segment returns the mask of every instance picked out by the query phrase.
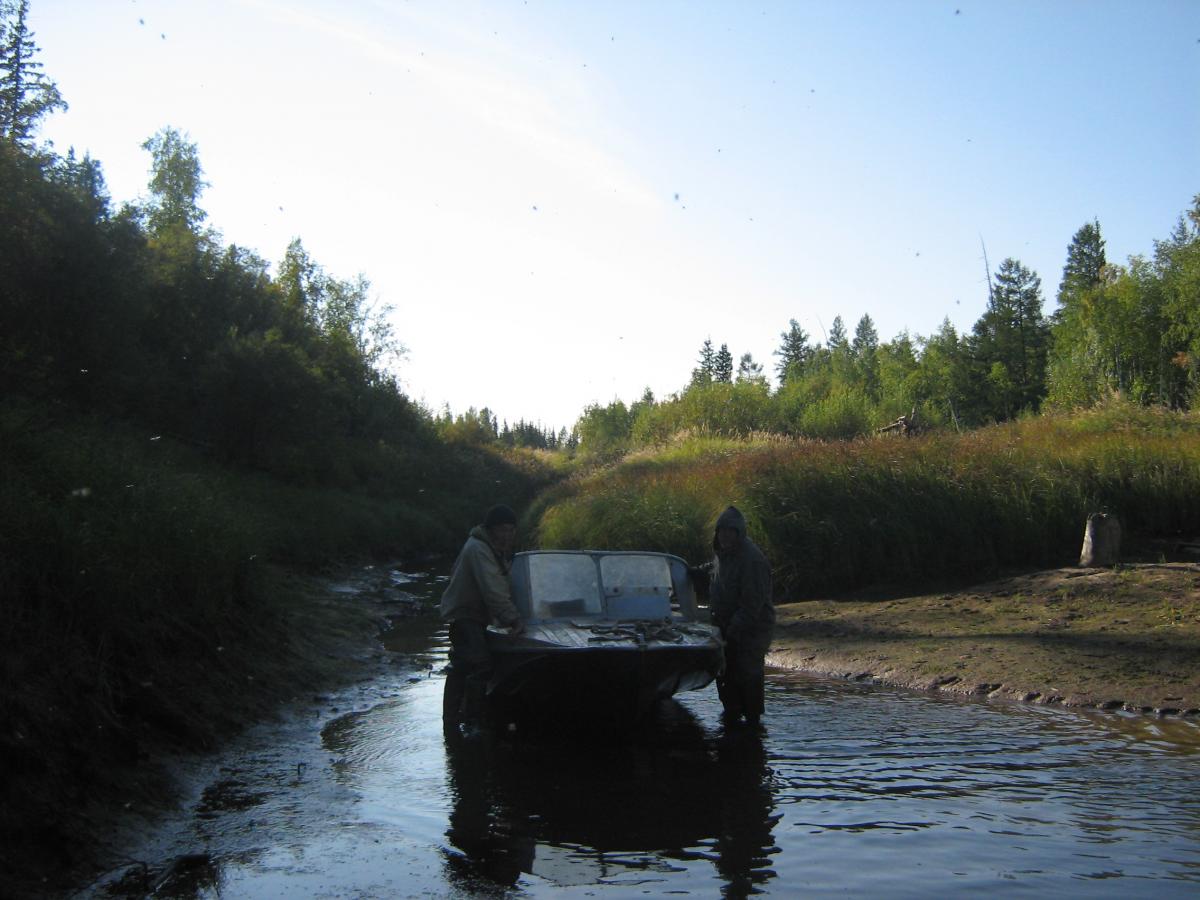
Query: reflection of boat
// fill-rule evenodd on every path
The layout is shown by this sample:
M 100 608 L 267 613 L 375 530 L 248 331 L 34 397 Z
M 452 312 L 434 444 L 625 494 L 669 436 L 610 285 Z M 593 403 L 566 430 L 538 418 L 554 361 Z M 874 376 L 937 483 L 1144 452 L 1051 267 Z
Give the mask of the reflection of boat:
M 601 732 L 584 741 L 576 735 L 492 733 L 476 741 L 454 736 L 446 740 L 448 782 L 453 803 L 449 821 L 446 863 L 455 884 L 473 895 L 488 895 L 488 884 L 514 885 L 527 872 L 551 888 L 611 887 L 626 878 L 649 895 L 674 882 L 683 868 L 695 868 L 685 885 L 710 884 L 714 873 L 729 886 L 728 896 L 745 896 L 758 891 L 772 879 L 773 830 L 778 821 L 771 790 L 771 773 L 760 734 L 746 729 L 709 735 L 689 709 L 674 701 L 666 701 L 655 721 L 622 736 Z
M 511 575 L 513 599 L 526 625 L 525 633 L 515 636 L 492 628 L 487 635 L 494 659 L 494 674 L 488 690 L 490 710 L 512 718 L 586 716 L 593 721 L 633 721 L 650 712 L 658 701 L 679 692 L 706 687 L 723 667 L 723 649 L 718 629 L 700 620 L 686 562 L 678 557 L 658 552 L 598 551 L 534 551 L 515 555 Z

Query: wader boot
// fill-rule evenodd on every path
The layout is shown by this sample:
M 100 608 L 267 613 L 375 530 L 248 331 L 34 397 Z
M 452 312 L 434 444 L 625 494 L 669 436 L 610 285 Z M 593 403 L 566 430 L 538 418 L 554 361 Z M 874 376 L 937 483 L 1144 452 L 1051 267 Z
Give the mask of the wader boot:
M 475 738 L 482 737 L 486 730 L 486 692 L 487 682 L 486 678 L 474 677 L 468 677 L 465 682 L 460 715 L 463 736 L 467 738 Z
M 443 699 L 443 732 L 458 734 L 460 724 L 462 720 L 462 710 L 466 686 L 466 677 L 457 671 L 453 665 L 447 668 Z

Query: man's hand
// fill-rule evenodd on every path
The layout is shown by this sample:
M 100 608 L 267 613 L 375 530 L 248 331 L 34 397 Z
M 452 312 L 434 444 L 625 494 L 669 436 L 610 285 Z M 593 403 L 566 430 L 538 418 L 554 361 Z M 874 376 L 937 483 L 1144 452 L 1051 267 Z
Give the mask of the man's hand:
M 515 636 L 523 634 L 526 630 L 524 622 L 520 620 L 518 620 L 509 627 L 509 635 Z

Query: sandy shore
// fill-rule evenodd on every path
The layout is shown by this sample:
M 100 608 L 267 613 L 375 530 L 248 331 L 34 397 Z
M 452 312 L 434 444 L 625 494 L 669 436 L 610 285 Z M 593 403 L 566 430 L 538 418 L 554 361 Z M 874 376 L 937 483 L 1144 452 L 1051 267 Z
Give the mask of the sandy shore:
M 767 664 L 821 675 L 875 681 L 918 689 L 1008 698 L 1019 701 L 1126 710 L 1169 716 L 1200 716 L 1200 563 L 1135 563 L 1106 569 L 1065 568 L 1017 575 L 954 591 L 908 595 L 896 591 L 849 599 L 807 601 L 778 605 L 778 626 Z

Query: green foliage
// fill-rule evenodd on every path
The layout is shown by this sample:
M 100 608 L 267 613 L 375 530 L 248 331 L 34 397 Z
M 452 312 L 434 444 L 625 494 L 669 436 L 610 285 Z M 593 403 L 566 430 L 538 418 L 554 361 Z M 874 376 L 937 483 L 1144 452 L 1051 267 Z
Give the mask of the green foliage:
M 932 336 L 912 338 L 906 331 L 881 343 L 870 315 L 861 316 L 850 339 L 841 315 L 834 318 L 824 345 L 810 345 L 808 335 L 793 318 L 776 351 L 778 386 L 773 392 L 750 354 L 744 354 L 732 385 L 732 356 L 724 343 L 716 352 L 708 339 L 686 389 L 655 402 L 652 396 L 627 409 L 619 402 L 586 410 L 575 432 L 591 436 L 584 456 L 609 461 L 626 452 L 668 444 L 679 432 L 738 437 L 763 431 L 826 440 L 848 439 L 871 434 L 905 415 L 921 430 L 951 429 L 956 432 L 1036 412 L 1045 400 L 1054 409 L 1088 407 L 1117 392 L 1140 403 L 1186 408 L 1195 396 L 1200 370 L 1200 196 L 1194 209 L 1182 218 L 1169 240 L 1156 243 L 1154 263 L 1135 257 L 1125 269 L 1107 264 L 1098 221 L 1084 225 L 1072 239 L 1058 295 L 1062 306 L 1050 321 L 1043 315 L 1040 277 L 1013 258 L 1003 260 L 990 286 L 986 310 L 968 334 L 960 334 L 947 318 Z
M 851 353 L 855 364 L 857 380 L 861 383 L 867 396 L 878 399 L 880 386 L 878 369 L 879 365 L 878 357 L 879 339 L 873 321 L 869 315 L 864 314 L 856 326 L 855 335 L 851 345 Z
M 776 369 L 778 380 L 781 386 L 794 376 L 802 373 L 812 353 L 812 349 L 808 342 L 809 336 L 795 319 L 790 319 L 788 330 L 780 334 L 781 344 L 774 353 L 778 358 Z
M 733 379 L 733 364 L 732 355 L 728 348 L 727 344 L 723 343 L 714 358 L 713 371 L 712 380 L 719 383 L 730 384 Z
M 37 127 L 45 116 L 56 110 L 65 110 L 67 106 L 53 81 L 46 76 L 36 56 L 39 50 L 28 27 L 28 0 L 0 0 L 0 138 L 18 145 L 28 146 Z
M 195 147 L 170 128 L 146 142 L 155 157 L 151 204 L 144 223 L 133 209 L 112 216 L 100 169 L 93 161 L 33 156 L 0 142 L 0 302 L 6 327 L 0 335 L 0 378 L 8 390 L 51 398 L 130 419 L 203 448 L 224 461 L 271 472 L 298 484 L 398 488 L 402 482 L 369 461 L 398 451 L 401 456 L 426 453 L 436 439 L 430 418 L 404 396 L 387 368 L 404 350 L 391 333 L 387 308 L 373 305 L 365 277 L 345 281 L 330 276 L 294 241 L 273 281 L 263 260 L 237 247 L 221 247 L 215 235 L 196 231 L 204 216 L 196 201 L 203 184 Z
M 701 350 L 697 368 L 693 370 L 691 377 L 691 384 L 702 384 L 712 382 L 715 378 L 717 354 L 713 348 L 711 338 L 704 340 Z
M 1042 315 L 1041 278 L 1015 260 L 1010 258 L 1003 260 L 997 273 L 985 313 L 975 325 L 969 344 L 975 364 L 978 412 L 984 419 L 1005 420 L 1024 410 L 1036 410 L 1045 392 L 1046 357 L 1049 340 L 1049 326 Z
M 472 406 L 464 413 L 455 415 L 447 406 L 435 420 L 434 424 L 440 437 L 447 442 L 479 447 L 496 444 L 499 436 L 499 426 L 496 418 L 487 407 L 477 410 Z
M 1064 565 L 1077 559 L 1087 514 L 1101 509 L 1117 513 L 1132 534 L 1188 535 L 1200 528 L 1200 417 L 1120 402 L 1070 417 L 1031 417 L 958 436 L 945 434 L 906 439 L 883 437 L 840 443 L 755 438 L 748 441 L 690 437 L 652 452 L 634 453 L 621 463 L 557 488 L 539 509 L 539 535 L 544 546 L 657 547 L 697 561 L 705 556 L 714 518 L 728 503 L 736 503 L 751 518 L 753 535 L 774 561 L 781 596 L 793 599 L 839 591 L 875 582 L 911 582 L 986 575 L 1003 566 Z
M 622 455 L 630 449 L 630 437 L 633 425 L 633 418 L 629 409 L 622 401 L 616 400 L 607 405 L 589 404 L 574 427 L 579 440 L 579 452 L 581 456 L 594 460 L 604 460 Z
M 1081 227 L 1073 237 L 1068 249 L 1058 296 L 1060 306 L 1067 307 L 1079 300 L 1083 295 L 1099 286 L 1103 281 L 1106 264 L 1105 246 L 1098 219 Z
M 173 228 L 194 232 L 208 215 L 199 207 L 199 197 L 208 184 L 204 180 L 197 147 L 176 129 L 167 126 L 141 145 L 152 155 L 151 179 L 149 185 L 151 196 L 147 219 L 150 231 L 156 235 Z
M 755 361 L 752 354 L 748 352 L 742 354 L 739 360 L 737 375 L 737 381 L 742 382 L 757 382 L 765 384 L 766 379 L 763 373 L 762 365 Z
M 27 828 L 44 841 L 83 789 L 94 798 L 119 767 L 134 764 L 152 741 L 195 749 L 210 746 L 216 737 L 308 687 L 306 679 L 329 678 L 336 659 L 325 672 L 296 671 L 299 648 L 315 639 L 329 652 L 329 627 L 343 627 L 355 611 L 342 609 L 336 621 L 311 622 L 312 609 L 282 577 L 278 563 L 310 569 L 368 553 L 386 559 L 455 549 L 492 497 L 523 506 L 549 476 L 537 460 L 516 461 L 455 448 L 414 458 L 389 450 L 353 461 L 409 473 L 374 473 L 391 491 L 370 492 L 298 487 L 265 474 L 220 465 L 207 453 L 107 416 L 83 417 L 69 408 L 9 398 L 0 401 L 0 591 L 4 599 L 4 627 L 0 632 L 0 751 L 5 767 L 0 786 L 6 812 L 0 834 L 6 850 L 14 849 Z M 268 681 L 277 693 L 262 693 Z
M 662 444 L 671 440 L 678 433 L 686 431 L 722 436 L 745 436 L 771 427 L 771 401 L 769 387 L 764 380 L 743 380 L 735 383 L 719 382 L 694 384 L 680 394 L 676 394 L 657 404 L 641 405 L 631 428 L 631 444 L 641 447 Z
M 826 439 L 850 439 L 871 431 L 876 417 L 874 406 L 862 390 L 852 386 L 838 385 L 826 395 L 815 401 L 804 406 L 799 415 L 797 432 L 805 436 Z
M 682 435 L 658 451 L 631 455 L 618 465 L 603 467 L 554 488 L 541 497 L 531 512 L 534 542 L 545 548 L 657 549 L 697 561 L 708 555 L 712 526 L 730 487 L 724 461 L 742 446 L 728 439 Z
M 1200 346 L 1200 200 L 1199 196 L 1192 210 L 1181 219 L 1169 240 L 1156 242 L 1153 262 L 1134 256 L 1126 267 L 1105 265 L 1098 223 L 1082 228 L 1071 245 L 1054 330 L 1048 381 L 1048 404 L 1058 408 L 1076 408 L 1093 404 L 1115 392 L 1145 404 L 1161 404 L 1183 409 L 1193 402 L 1197 385 L 1197 352 Z
M 1169 324 L 1162 338 L 1162 359 L 1169 368 L 1165 372 L 1163 401 L 1174 407 L 1194 404 L 1196 397 L 1200 395 L 1200 195 L 1196 195 L 1192 207 L 1180 219 L 1171 239 L 1155 244 L 1155 273 L 1161 285 L 1163 319 Z

